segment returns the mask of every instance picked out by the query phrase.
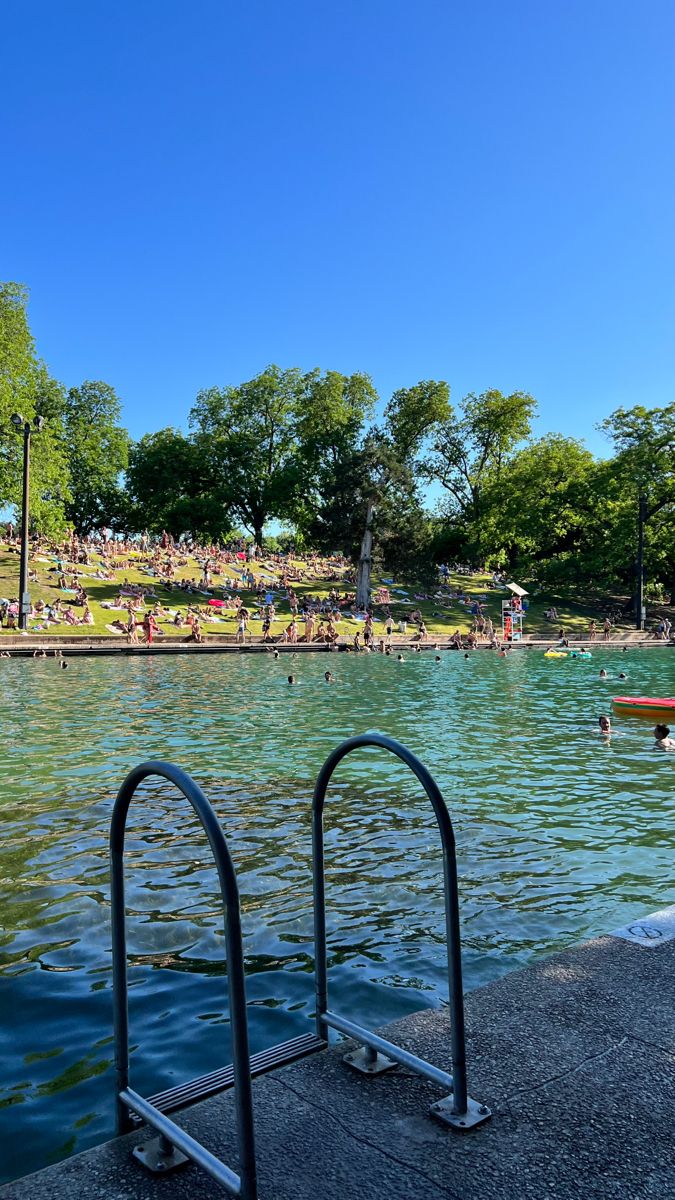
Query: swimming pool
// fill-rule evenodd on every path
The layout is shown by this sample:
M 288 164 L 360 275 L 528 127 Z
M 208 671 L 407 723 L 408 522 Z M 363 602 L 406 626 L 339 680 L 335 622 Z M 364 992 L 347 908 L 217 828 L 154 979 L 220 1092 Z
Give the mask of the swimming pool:
M 0 1040 L 4 1067 L 0 1091 L 0 1178 L 11 1178 L 104 1139 L 113 1132 L 109 909 L 107 838 L 112 799 L 127 769 L 146 757 L 170 758 L 192 773 L 215 805 L 230 842 L 242 896 L 252 1050 L 311 1029 L 312 987 L 310 796 L 316 773 L 329 751 L 347 735 L 376 728 L 406 742 L 433 771 L 447 798 L 457 836 L 466 988 L 472 988 L 520 965 L 675 900 L 672 867 L 675 826 L 672 798 L 675 755 L 652 753 L 650 725 L 636 718 L 616 719 L 617 735 L 606 745 L 594 731 L 613 694 L 675 695 L 675 657 L 667 650 L 597 651 L 591 661 L 546 660 L 534 650 L 501 659 L 491 654 L 407 655 L 404 663 L 377 655 L 220 656 L 78 660 L 64 673 L 53 660 L 3 660 L 2 823 L 0 850 Z M 412 776 L 381 751 L 354 753 L 336 772 L 327 800 L 327 866 L 331 994 L 339 1011 L 371 1026 L 442 1001 L 446 993 L 440 849 L 431 809 Z M 132 809 L 127 846 L 133 1084 L 149 1094 L 229 1061 L 229 1034 L 217 881 L 204 839 L 188 809 L 166 788 L 150 783 Z M 334 685 L 322 681 L 328 665 L 338 677 Z M 296 688 L 285 683 L 290 670 L 299 678 Z M 601 665 L 615 678 L 599 680 Z

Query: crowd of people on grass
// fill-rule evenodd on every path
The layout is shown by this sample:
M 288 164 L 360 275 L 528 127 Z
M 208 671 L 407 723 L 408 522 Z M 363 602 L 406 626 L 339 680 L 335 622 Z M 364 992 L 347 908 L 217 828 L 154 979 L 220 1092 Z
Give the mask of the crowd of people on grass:
M 470 650 L 481 644 L 500 650 L 501 629 L 496 630 L 485 599 L 470 594 L 456 577 L 471 574 L 476 569 L 464 563 L 440 564 L 436 583 L 412 595 L 389 579 L 374 589 L 367 607 L 357 607 L 354 568 L 344 556 L 304 553 L 302 561 L 276 551 L 264 552 L 254 542 L 237 539 L 225 545 L 175 537 L 165 531 L 153 538 L 146 530 L 137 538 L 120 538 L 105 530 L 91 536 L 51 540 L 36 535 L 30 542 L 29 581 L 49 580 L 50 597 L 35 599 L 30 612 L 30 632 L 44 632 L 56 627 L 94 626 L 93 599 L 104 618 L 107 631 L 125 636 L 128 642 L 152 644 L 155 637 L 180 634 L 190 641 L 203 642 L 205 629 L 231 632 L 239 644 L 256 639 L 265 643 L 349 645 L 356 650 L 386 649 L 397 634 L 424 644 L 429 638 L 428 620 L 448 622 L 458 610 L 470 619 L 468 631 L 456 628 L 450 636 L 450 648 Z M 0 596 L 0 626 L 12 631 L 18 626 L 18 600 Z M 587 638 L 610 640 L 613 625 L 608 617 L 602 623 L 590 620 Z M 11 521 L 5 528 L 4 548 L 19 555 L 20 538 Z M 559 625 L 559 644 L 569 642 L 555 605 L 549 606 L 545 619 Z M 508 576 L 495 570 L 484 587 L 504 589 Z M 666 617 L 660 621 L 656 636 L 670 641 L 672 624 Z M 525 614 L 529 600 L 513 595 L 511 605 Z M 345 638 L 344 621 L 359 623 Z

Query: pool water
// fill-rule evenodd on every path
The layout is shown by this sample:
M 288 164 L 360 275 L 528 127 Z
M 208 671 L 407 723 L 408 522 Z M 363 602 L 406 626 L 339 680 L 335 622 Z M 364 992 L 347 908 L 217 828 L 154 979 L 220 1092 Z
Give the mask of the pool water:
M 457 836 L 466 989 L 589 936 L 604 932 L 675 900 L 673 876 L 675 755 L 653 753 L 650 724 L 633 717 L 615 720 L 616 733 L 607 744 L 594 731 L 613 694 L 675 695 L 675 656 L 665 650 L 597 651 L 592 661 L 545 660 L 539 651 L 497 655 L 408 654 L 404 663 L 377 655 L 221 656 L 74 660 L 66 673 L 52 660 L 2 660 L 3 713 L 0 866 L 0 1178 L 10 1179 L 103 1140 L 113 1133 L 110 943 L 107 840 L 112 801 L 126 770 L 145 758 L 169 758 L 193 774 L 214 804 L 229 840 L 241 890 L 252 1051 L 310 1030 L 313 1007 L 310 800 L 314 779 L 327 753 L 345 736 L 375 728 L 405 742 L 433 771 L 446 797 Z M 331 1002 L 345 1014 L 372 1026 L 447 999 L 440 848 L 431 808 L 412 774 L 384 751 L 353 753 L 338 769 L 328 794 L 326 846 Z M 161 782 L 148 782 L 132 807 L 127 840 L 132 1084 L 146 1095 L 231 1061 L 219 889 L 205 839 L 187 804 Z M 333 685 L 322 680 L 328 665 L 338 677 Z

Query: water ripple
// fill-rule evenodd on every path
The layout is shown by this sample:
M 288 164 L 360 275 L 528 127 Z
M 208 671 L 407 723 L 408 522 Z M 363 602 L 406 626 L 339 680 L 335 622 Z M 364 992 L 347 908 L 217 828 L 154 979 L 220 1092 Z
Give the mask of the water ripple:
M 675 828 L 671 799 L 675 756 L 651 753 L 649 725 L 623 718 L 608 745 L 595 734 L 598 714 L 609 710 L 613 686 L 598 679 L 600 666 L 628 670 L 631 692 L 669 695 L 675 690 L 675 658 L 666 653 L 599 654 L 590 662 L 550 662 L 533 653 L 504 659 L 489 655 L 409 656 L 404 665 L 379 656 L 341 656 L 332 663 L 338 682 L 323 684 L 324 660 L 312 656 L 276 661 L 264 657 L 75 661 L 66 675 L 51 661 L 3 662 L 5 730 L 1 748 L 3 834 L 0 850 L 0 1039 L 5 1067 L 0 1093 L 0 1176 L 11 1177 L 110 1136 L 113 1122 L 111 1032 L 109 894 L 107 838 L 112 801 L 124 773 L 143 758 L 170 758 L 192 773 L 211 798 L 228 837 L 240 884 L 253 1050 L 308 1030 L 313 1007 L 310 801 L 314 778 L 325 757 L 343 737 L 376 728 L 401 739 L 431 767 L 449 803 L 457 836 L 466 985 L 472 987 L 583 937 L 610 929 L 675 898 L 670 880 Z M 414 778 L 393 758 L 369 750 L 339 765 L 325 807 L 329 947 L 332 1001 L 355 1019 L 375 1024 L 446 999 L 442 863 L 434 817 Z M 221 898 L 206 842 L 194 813 L 161 782 L 147 782 L 131 809 L 126 851 L 134 1085 L 153 1092 L 230 1060 Z M 296 688 L 285 683 L 290 669 L 300 678 Z

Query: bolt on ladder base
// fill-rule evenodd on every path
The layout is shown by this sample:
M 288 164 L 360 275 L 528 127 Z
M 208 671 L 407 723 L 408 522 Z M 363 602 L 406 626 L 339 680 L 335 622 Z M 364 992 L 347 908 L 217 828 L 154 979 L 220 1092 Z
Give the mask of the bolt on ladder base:
M 469 1098 L 467 1100 L 467 1112 L 458 1114 L 454 1109 L 454 1097 L 450 1095 L 430 1106 L 430 1115 L 449 1127 L 459 1132 L 464 1132 L 488 1120 L 491 1116 L 491 1110 L 486 1106 Z
M 361 1073 L 370 1076 L 382 1073 L 398 1067 L 398 1063 L 367 1046 L 362 1046 L 357 1049 L 348 1053 L 343 1056 L 343 1061 L 351 1067 Z
M 145 1167 L 153 1173 L 164 1174 L 182 1167 L 189 1163 L 190 1159 L 176 1148 L 162 1135 L 136 1146 L 133 1151 L 133 1156 Z

